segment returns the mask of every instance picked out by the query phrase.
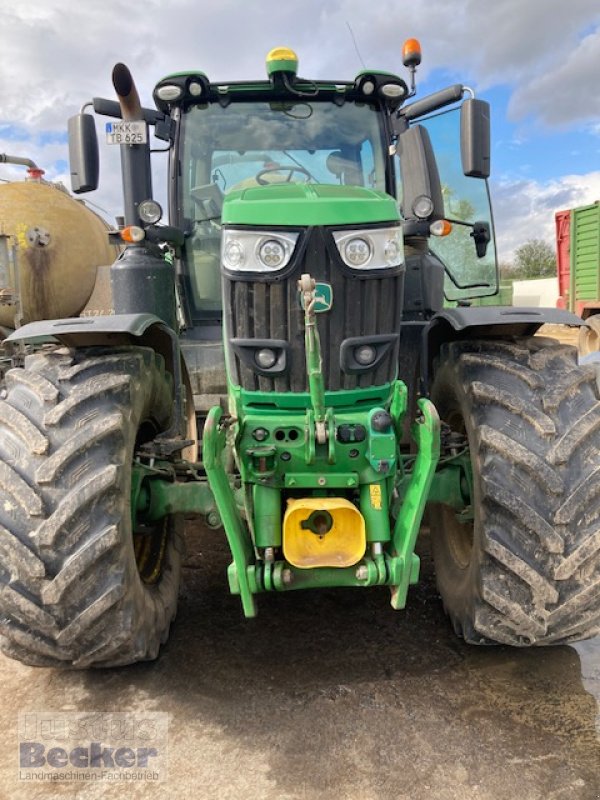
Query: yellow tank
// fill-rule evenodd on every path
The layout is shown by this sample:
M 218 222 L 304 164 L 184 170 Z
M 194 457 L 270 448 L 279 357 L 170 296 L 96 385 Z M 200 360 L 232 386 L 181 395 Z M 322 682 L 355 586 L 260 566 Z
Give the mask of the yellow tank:
M 97 266 L 113 263 L 119 250 L 108 243 L 108 224 L 81 202 L 73 198 L 62 188 L 39 180 L 0 184 L 0 234 L 10 237 L 8 245 L 16 244 L 20 283 L 21 317 L 23 323 L 40 320 L 78 316 L 93 292 Z M 15 326 L 15 305 L 0 303 L 0 326 L 11 328 Z M 3 294 L 14 295 L 15 284 L 11 286 L 0 286 L 0 300 Z

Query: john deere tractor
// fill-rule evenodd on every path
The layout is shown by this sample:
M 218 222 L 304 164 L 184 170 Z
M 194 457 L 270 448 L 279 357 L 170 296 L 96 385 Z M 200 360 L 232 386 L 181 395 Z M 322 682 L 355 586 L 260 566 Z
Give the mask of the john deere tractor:
M 302 79 L 294 52 L 278 47 L 267 56 L 267 80 L 219 83 L 196 71 L 169 75 L 154 88 L 155 109 L 142 107 L 129 70 L 119 63 L 112 73 L 118 101 L 95 98 L 90 105 L 106 118 L 106 139 L 121 148 L 125 222 L 110 237 L 126 246 L 112 268 L 112 306 L 101 316 L 33 322 L 8 337 L 14 358 L 0 398 L 0 629 L 3 652 L 28 664 L 83 667 L 118 665 L 155 657 L 175 615 L 182 558 L 182 518 L 195 514 L 226 537 L 232 554 L 227 579 L 247 618 L 255 615 L 260 594 L 337 587 L 388 590 L 394 609 L 403 609 L 420 574 L 416 539 L 427 514 L 440 595 L 454 628 L 469 643 L 523 645 L 562 643 L 591 636 L 600 631 L 600 406 L 595 369 L 578 366 L 574 349 L 535 334 L 544 323 L 579 325 L 578 317 L 555 309 L 493 307 L 477 299 L 498 292 L 494 234 L 486 181 L 490 170 L 489 107 L 460 83 L 414 100 L 419 44 L 410 39 L 403 50 L 408 80 L 385 72 L 363 71 L 352 81 Z M 98 146 L 93 114 L 81 112 L 69 121 L 73 191 L 87 192 L 98 187 Z M 149 128 L 168 151 L 168 225 L 152 193 Z

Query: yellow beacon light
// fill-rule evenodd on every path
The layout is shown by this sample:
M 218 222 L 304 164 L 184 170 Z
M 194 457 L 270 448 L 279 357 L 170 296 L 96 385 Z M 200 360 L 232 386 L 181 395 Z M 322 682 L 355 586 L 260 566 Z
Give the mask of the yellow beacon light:
M 270 76 L 276 73 L 281 72 L 290 73 L 294 75 L 297 73 L 298 65 L 298 58 L 295 52 L 289 48 L 285 47 L 276 47 L 267 54 L 266 61 L 267 74 Z

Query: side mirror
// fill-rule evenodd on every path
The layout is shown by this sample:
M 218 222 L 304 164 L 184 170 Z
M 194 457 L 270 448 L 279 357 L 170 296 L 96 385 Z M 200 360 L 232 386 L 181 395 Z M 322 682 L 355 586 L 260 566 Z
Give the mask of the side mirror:
M 76 194 L 92 191 L 98 188 L 99 176 L 99 151 L 94 118 L 91 114 L 78 114 L 68 119 L 68 136 L 71 183 L 72 191 Z
M 491 240 L 490 226 L 488 222 L 484 221 L 478 221 L 473 223 L 473 229 L 470 235 L 474 240 L 477 256 L 479 258 L 483 258 L 486 254 L 488 244 Z
M 466 177 L 488 178 L 490 174 L 490 163 L 491 159 L 490 144 L 491 140 L 490 133 L 490 107 L 487 102 L 474 98 L 465 100 L 461 108 L 461 156 L 463 172 Z
M 401 133 L 398 138 L 398 153 L 400 160 L 403 190 L 402 209 L 405 220 L 411 220 L 440 219 L 444 217 L 444 206 L 439 173 L 429 135 L 426 129 L 420 125 L 415 125 Z M 419 208 L 424 198 L 431 203 L 425 202 L 424 206 L 429 205 L 430 212 L 426 214 L 419 213 Z

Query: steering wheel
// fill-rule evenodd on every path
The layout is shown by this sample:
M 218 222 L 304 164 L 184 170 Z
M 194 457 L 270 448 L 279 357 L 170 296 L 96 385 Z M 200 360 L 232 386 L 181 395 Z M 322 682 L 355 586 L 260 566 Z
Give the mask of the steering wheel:
M 284 182 L 291 182 L 292 176 L 295 172 L 303 174 L 309 181 L 314 179 L 313 177 L 307 169 L 298 165 L 292 165 L 290 166 L 276 166 L 266 167 L 262 169 L 256 174 L 255 178 L 258 184 L 263 185 L 268 185 L 271 181 L 265 180 L 264 176 L 271 173 L 286 173 L 287 177 Z

